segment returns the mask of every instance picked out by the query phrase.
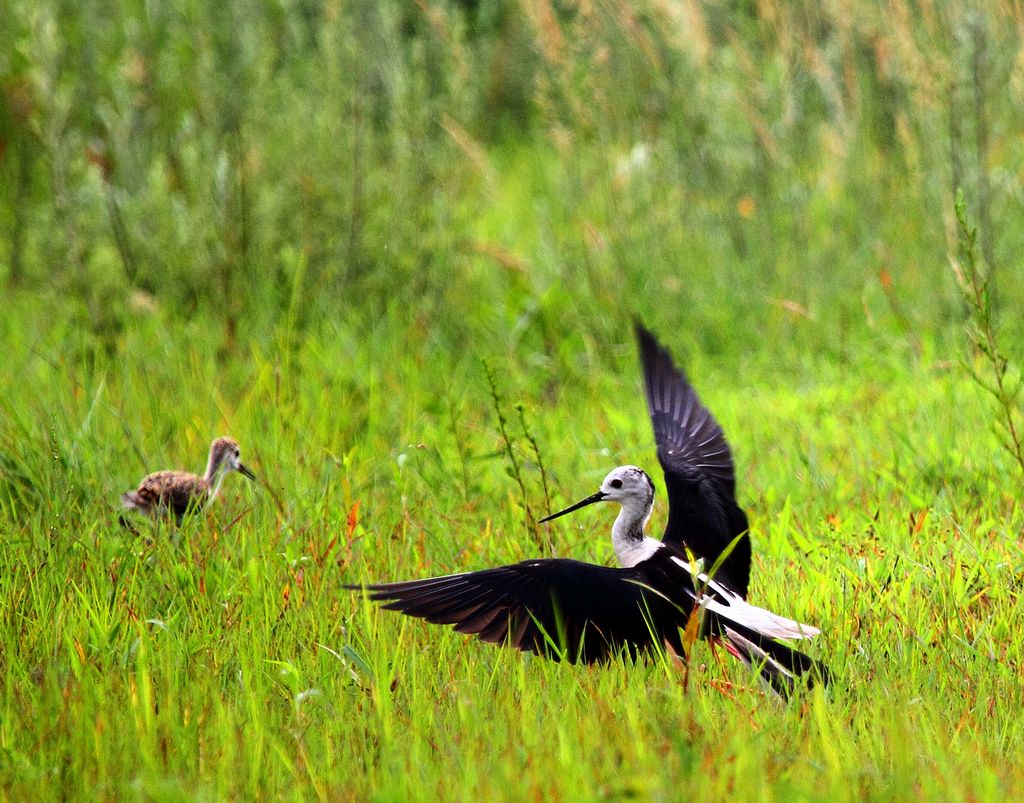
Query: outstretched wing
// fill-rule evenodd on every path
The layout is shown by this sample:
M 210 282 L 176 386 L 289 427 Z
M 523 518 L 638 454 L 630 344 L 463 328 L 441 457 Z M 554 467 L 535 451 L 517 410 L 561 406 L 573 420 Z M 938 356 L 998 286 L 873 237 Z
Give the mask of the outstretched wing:
M 684 372 L 675 366 L 669 353 L 638 321 L 635 325 L 644 375 L 646 398 L 655 436 L 658 457 L 664 472 L 670 509 L 663 540 L 667 543 L 687 546 L 710 565 L 737 536 L 744 534 L 720 569 L 716 578 L 745 597 L 749 580 L 751 552 L 746 515 L 735 500 L 735 474 L 731 453 L 721 427 L 700 400 Z
M 614 569 L 567 559 L 547 559 L 529 561 L 485 570 L 429 579 L 365 586 L 372 600 L 384 603 L 383 608 L 400 611 L 436 624 L 451 624 L 457 632 L 472 634 L 489 643 L 507 643 L 519 649 L 570 661 L 591 663 L 626 650 L 633 656 L 665 640 L 681 655 L 679 628 L 685 625 L 689 611 L 683 611 L 643 583 L 635 569 Z
M 793 689 L 796 677 L 809 673 L 827 683 L 828 673 L 824 665 L 777 639 L 806 639 L 818 634 L 818 629 L 746 603 L 739 595 L 693 568 L 678 548 L 668 545 L 635 567 L 617 570 L 566 559 L 533 560 L 486 570 L 420 580 L 346 588 L 369 591 L 370 598 L 388 608 L 435 623 L 453 625 L 454 629 L 493 643 L 505 643 L 559 660 L 594 662 L 624 651 L 633 656 L 665 641 L 678 654 L 684 653 L 679 630 L 687 624 L 697 598 L 692 575 L 698 574 L 702 592 L 700 604 L 705 613 L 700 635 L 723 638 L 730 652 L 759 671 L 772 688 L 784 696 Z M 656 589 L 668 591 L 677 600 L 675 605 Z

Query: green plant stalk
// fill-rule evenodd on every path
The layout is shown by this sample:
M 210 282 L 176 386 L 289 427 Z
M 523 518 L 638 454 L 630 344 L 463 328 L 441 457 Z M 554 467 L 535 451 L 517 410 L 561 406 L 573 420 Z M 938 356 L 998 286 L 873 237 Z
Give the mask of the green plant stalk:
M 983 377 L 973 367 L 965 362 L 964 367 L 977 385 L 990 394 L 997 403 L 997 423 L 1005 432 L 1000 442 L 1015 461 L 1021 473 L 1020 479 L 1024 482 L 1024 439 L 1021 432 L 1020 413 L 1017 403 L 1022 381 L 1009 382 L 1008 373 L 1010 363 L 1000 343 L 993 315 L 993 307 L 990 289 L 990 277 L 981 263 L 977 245 L 977 230 L 968 223 L 963 193 L 958 191 L 954 205 L 958 229 L 958 259 L 953 261 L 952 266 L 967 305 L 971 320 L 966 332 L 972 344 L 988 361 L 992 378 Z
M 501 400 L 493 372 L 488 362 L 483 359 L 481 361 L 490 391 L 493 405 L 497 416 L 499 428 L 506 454 L 509 460 L 514 478 L 520 490 L 524 510 L 525 526 L 527 533 L 531 539 L 538 547 L 545 548 L 550 552 L 550 544 L 545 544 L 546 537 L 541 537 L 529 503 L 528 495 L 518 460 L 516 456 L 512 441 L 508 434 L 506 420 L 502 409 Z

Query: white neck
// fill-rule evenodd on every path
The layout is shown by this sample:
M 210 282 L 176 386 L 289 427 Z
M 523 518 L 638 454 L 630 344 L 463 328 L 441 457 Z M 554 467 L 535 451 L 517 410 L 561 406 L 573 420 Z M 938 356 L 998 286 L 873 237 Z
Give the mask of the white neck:
M 222 483 L 227 473 L 229 473 L 225 466 L 222 464 L 218 469 L 214 477 L 210 480 L 211 484 L 209 490 L 209 499 L 212 500 L 216 497 L 219 492 Z
M 208 486 L 208 495 L 211 500 L 216 497 L 220 489 L 222 483 L 226 475 L 229 471 L 225 460 L 222 459 L 220 463 L 215 463 L 215 452 L 212 446 L 211 448 L 204 478 Z
M 213 447 L 211 447 L 208 458 L 208 461 L 203 479 L 208 483 L 212 484 L 214 481 L 214 474 L 219 465 L 215 463 L 215 452 Z M 223 476 L 223 472 L 221 472 L 221 479 Z
M 629 499 L 622 503 L 620 512 L 613 525 L 612 532 L 612 540 L 617 559 L 624 568 L 630 568 L 651 557 L 663 544 L 659 541 L 646 536 L 644 530 L 653 508 L 653 500 L 646 504 L 639 500 Z

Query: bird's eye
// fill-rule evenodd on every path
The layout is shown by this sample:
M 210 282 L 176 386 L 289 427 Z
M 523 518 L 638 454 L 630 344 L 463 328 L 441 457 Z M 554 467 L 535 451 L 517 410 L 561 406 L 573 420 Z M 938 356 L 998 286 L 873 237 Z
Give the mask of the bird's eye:
M 609 483 L 612 487 L 617 489 L 622 487 L 623 482 L 619 479 L 614 479 Z

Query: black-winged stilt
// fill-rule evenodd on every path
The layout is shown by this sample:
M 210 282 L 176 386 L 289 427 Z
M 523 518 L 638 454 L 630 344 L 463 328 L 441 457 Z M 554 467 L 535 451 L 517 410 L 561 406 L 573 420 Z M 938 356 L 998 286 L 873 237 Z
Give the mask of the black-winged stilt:
M 493 642 L 574 662 L 594 662 L 625 651 L 632 655 L 665 645 L 681 655 L 686 651 L 680 634 L 696 611 L 702 612 L 700 635 L 721 639 L 730 651 L 746 663 L 758 667 L 763 678 L 781 695 L 791 690 L 797 675 L 825 678 L 828 671 L 820 663 L 776 639 L 805 639 L 821 631 L 752 605 L 744 599 L 749 579 L 750 548 L 746 533 L 746 517 L 734 499 L 734 470 L 724 435 L 683 374 L 649 332 L 636 325 L 644 371 L 647 398 L 670 499 L 669 521 L 661 542 L 643 533 L 653 507 L 654 485 L 647 473 L 634 466 L 620 466 L 607 475 L 597 493 L 540 521 L 547 521 L 596 502 L 614 502 L 622 506 L 612 528 L 613 545 L 621 568 L 612 568 L 566 559 L 536 559 L 490 569 L 427 579 L 365 586 L 372 599 L 401 612 Z M 704 573 L 734 539 L 738 541 L 713 578 Z M 706 564 L 690 562 L 686 547 Z

